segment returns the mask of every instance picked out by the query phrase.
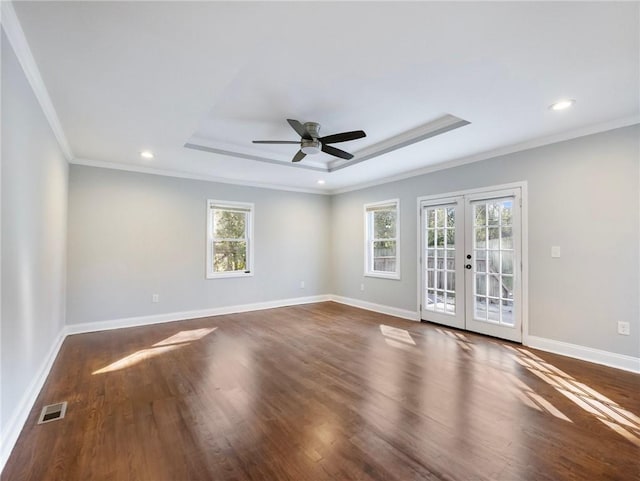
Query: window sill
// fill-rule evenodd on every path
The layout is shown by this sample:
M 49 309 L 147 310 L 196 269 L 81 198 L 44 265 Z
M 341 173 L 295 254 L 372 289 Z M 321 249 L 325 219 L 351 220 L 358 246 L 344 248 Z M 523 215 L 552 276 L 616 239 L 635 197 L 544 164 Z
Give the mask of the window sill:
M 401 278 L 399 273 L 394 273 L 374 272 L 365 272 L 363 276 L 367 277 L 381 278 L 395 280 L 400 280 Z
M 206 279 L 217 279 L 226 278 L 247 277 L 251 277 L 255 274 L 253 272 L 235 271 L 234 272 L 214 273 L 207 273 Z

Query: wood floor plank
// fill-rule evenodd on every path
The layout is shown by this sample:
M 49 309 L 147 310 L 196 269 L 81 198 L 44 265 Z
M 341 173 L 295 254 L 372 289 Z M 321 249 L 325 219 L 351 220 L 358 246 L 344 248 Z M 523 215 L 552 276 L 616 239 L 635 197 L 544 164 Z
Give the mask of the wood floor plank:
M 466 480 L 640 480 L 640 375 L 524 348 L 519 345 L 430 324 L 413 322 L 329 302 L 140 327 L 68 336 L 0 478 L 7 481 L 144 480 L 294 481 L 355 480 L 371 481 Z M 67 417 L 44 425 L 35 424 L 42 405 L 67 400 Z

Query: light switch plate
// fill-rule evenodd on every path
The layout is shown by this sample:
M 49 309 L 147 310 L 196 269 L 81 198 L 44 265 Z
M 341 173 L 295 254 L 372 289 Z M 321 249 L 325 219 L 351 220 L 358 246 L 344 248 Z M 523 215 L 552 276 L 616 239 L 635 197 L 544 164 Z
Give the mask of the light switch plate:
M 552 246 L 551 251 L 551 257 L 554 258 L 560 258 L 561 254 L 560 246 Z

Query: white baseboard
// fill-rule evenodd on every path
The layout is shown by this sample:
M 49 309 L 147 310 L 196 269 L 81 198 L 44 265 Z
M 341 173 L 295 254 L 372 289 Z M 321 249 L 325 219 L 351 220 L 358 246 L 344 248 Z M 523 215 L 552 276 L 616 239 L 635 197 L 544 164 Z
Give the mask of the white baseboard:
M 29 415 L 46 380 L 66 336 L 66 330 L 63 328 L 58 335 L 41 365 L 37 374 L 24 393 L 16 408 L 2 429 L 0 436 L 0 473 L 1 473 L 11 453 Z
M 418 312 L 369 302 L 357 299 L 344 297 L 335 295 L 329 295 L 329 300 L 343 304 L 393 316 L 414 321 L 420 321 Z
M 582 360 L 637 373 L 640 373 L 640 358 L 596 349 L 555 340 L 533 336 L 528 336 L 526 340 L 526 345 L 533 348 Z
M 328 301 L 331 296 L 325 295 L 314 296 L 302 297 L 247 304 L 178 312 L 118 319 L 78 324 L 71 324 L 67 325 L 67 335 L 123 328 L 140 326 L 206 317 L 261 310 L 296 305 Z

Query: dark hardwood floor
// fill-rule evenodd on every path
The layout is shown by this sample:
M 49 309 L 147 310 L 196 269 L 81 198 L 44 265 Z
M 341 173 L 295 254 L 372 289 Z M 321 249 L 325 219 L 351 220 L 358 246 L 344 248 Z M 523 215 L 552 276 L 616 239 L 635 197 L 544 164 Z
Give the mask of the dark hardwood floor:
M 322 303 L 72 336 L 67 339 L 1 477 L 7 481 L 40 480 L 150 480 L 386 480 L 640 480 L 640 376 L 634 374 L 528 349 L 519 345 L 423 323 L 412 322 L 332 303 Z M 43 405 L 67 400 L 66 418 L 39 426 L 35 423 Z

